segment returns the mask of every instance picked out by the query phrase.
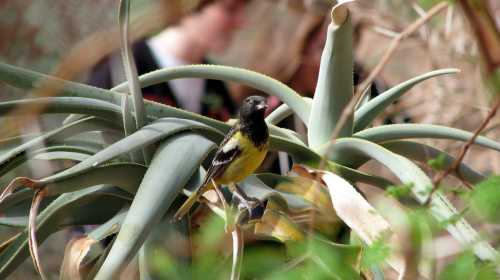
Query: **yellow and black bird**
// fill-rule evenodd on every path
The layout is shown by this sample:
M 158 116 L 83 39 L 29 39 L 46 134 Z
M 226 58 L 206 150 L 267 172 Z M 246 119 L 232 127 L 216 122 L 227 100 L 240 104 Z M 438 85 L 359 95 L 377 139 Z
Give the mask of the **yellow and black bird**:
M 238 197 L 240 201 L 248 206 L 248 197 L 240 190 L 236 184 L 244 179 L 255 171 L 260 165 L 264 159 L 268 149 L 268 143 L 269 137 L 268 128 L 264 119 L 264 114 L 267 107 L 266 98 L 259 96 L 250 96 L 244 100 L 239 112 L 239 119 L 222 141 L 217 151 L 207 172 L 200 188 L 187 199 L 174 216 L 175 220 L 181 219 L 191 208 L 196 201 L 208 190 L 215 187 L 213 184 L 221 185 L 228 185 L 233 194 Z

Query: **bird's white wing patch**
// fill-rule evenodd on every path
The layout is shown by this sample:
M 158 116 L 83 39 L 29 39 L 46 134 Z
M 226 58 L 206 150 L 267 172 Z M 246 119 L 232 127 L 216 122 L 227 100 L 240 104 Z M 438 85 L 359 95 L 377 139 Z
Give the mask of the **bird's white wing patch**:
M 232 138 L 222 147 L 222 152 L 224 153 L 228 153 L 228 152 L 237 148 L 239 143 L 238 139 Z

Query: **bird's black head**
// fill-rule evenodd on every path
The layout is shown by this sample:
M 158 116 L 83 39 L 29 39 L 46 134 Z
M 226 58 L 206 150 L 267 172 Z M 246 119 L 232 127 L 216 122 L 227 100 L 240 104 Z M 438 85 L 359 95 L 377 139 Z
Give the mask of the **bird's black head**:
M 258 96 L 251 96 L 246 98 L 241 106 L 240 111 L 240 122 L 255 122 L 264 120 L 264 114 L 268 106 L 264 97 Z

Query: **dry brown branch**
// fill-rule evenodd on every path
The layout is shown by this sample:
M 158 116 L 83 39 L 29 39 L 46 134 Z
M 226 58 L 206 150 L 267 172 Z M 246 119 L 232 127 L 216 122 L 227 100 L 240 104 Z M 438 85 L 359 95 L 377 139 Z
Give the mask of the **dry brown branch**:
M 439 188 L 439 185 L 444 178 L 451 173 L 454 172 L 460 177 L 459 170 L 458 172 L 458 167 L 462 161 L 465 155 L 479 135 L 488 124 L 495 115 L 498 110 L 500 106 L 500 98 L 497 98 L 496 102 L 484 120 L 481 124 L 476 130 L 473 135 L 462 147 L 458 155 L 452 165 L 442 173 L 436 176 L 433 180 L 433 188 L 426 202 L 427 205 L 430 202 L 432 194 Z

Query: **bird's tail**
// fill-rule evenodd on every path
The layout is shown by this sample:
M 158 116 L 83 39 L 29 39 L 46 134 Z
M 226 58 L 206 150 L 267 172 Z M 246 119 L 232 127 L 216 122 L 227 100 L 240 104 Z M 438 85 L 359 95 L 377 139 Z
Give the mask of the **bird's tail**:
M 175 214 L 173 219 L 176 221 L 180 220 L 181 219 L 187 214 L 194 204 L 198 200 L 202 193 L 202 192 L 198 190 L 189 197 L 188 198 L 181 206 L 177 211 Z

